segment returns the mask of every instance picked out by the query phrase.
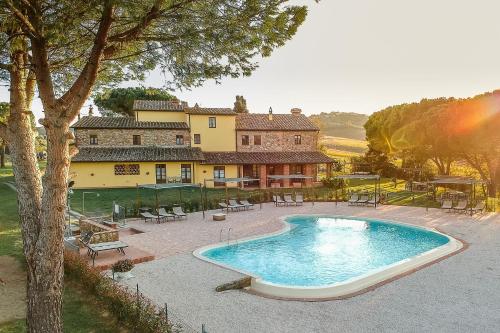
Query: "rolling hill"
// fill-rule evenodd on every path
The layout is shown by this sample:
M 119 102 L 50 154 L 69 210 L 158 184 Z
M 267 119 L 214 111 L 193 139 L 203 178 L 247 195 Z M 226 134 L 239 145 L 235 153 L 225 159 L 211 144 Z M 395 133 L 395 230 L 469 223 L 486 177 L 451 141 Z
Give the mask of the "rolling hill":
M 328 136 L 345 138 L 359 140 L 365 140 L 365 130 L 363 126 L 368 119 L 368 115 L 355 113 L 333 112 L 327 113 L 323 112 L 319 114 L 308 116 L 312 121 L 319 126 L 321 135 Z

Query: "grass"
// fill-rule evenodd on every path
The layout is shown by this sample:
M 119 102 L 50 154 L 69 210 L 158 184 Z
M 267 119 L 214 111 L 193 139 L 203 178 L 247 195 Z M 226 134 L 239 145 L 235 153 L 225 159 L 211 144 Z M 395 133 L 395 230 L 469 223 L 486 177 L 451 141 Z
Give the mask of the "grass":
M 340 137 L 324 136 L 320 139 L 320 143 L 329 149 L 339 152 L 348 153 L 353 153 L 357 155 L 361 155 L 368 149 L 368 145 L 367 141 Z
M 66 332 L 101 332 L 105 333 L 122 331 L 119 324 L 105 312 L 93 298 L 87 295 L 79 289 L 77 283 L 73 281 L 65 281 L 65 286 L 63 302 L 63 316 L 64 328 Z M 7 182 L 14 181 L 11 167 L 7 166 L 8 167 L 0 170 L 0 207 L 0 256 L 12 256 L 24 264 L 24 258 L 22 250 L 22 242 L 17 209 L 17 203 L 16 192 L 4 184 Z M 26 327 L 25 320 L 21 319 L 6 323 L 0 323 L 0 333 L 11 333 L 26 332 Z

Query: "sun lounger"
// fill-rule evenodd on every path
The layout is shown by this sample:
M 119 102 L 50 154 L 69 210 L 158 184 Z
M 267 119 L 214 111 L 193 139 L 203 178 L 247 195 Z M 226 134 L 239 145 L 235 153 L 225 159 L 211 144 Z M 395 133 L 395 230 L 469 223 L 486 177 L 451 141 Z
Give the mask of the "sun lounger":
M 483 201 L 481 201 L 477 203 L 475 207 L 472 208 L 472 212 L 475 213 L 473 214 L 481 212 L 482 213 L 485 209 L 485 202 Z
M 253 208 L 254 204 L 250 203 L 248 200 L 241 200 L 238 202 L 242 205 L 243 205 L 248 209 Z
M 149 219 L 150 220 L 152 221 L 156 219 L 157 223 L 159 223 L 162 221 L 160 220 L 166 219 L 160 215 L 154 215 L 148 212 L 142 212 L 144 213 L 140 213 L 140 214 L 144 219 L 146 223 Z
M 292 195 L 290 194 L 285 194 L 284 197 L 285 205 L 296 205 L 296 202 L 292 199 Z
M 102 243 L 91 244 L 90 242 L 94 234 L 92 231 L 90 231 L 78 239 L 87 249 L 87 255 L 89 255 L 94 263 L 96 257 L 98 256 L 99 252 L 111 250 L 116 250 L 123 255 L 126 255 L 124 250 L 129 245 L 121 241 L 106 242 Z
M 353 193 L 355 194 L 352 194 L 348 201 L 348 205 L 355 205 L 359 198 L 358 194 L 357 193 Z
M 182 208 L 179 206 L 174 206 L 172 210 L 174 215 L 179 218 L 187 218 L 187 216 L 185 212 L 183 212 Z
M 368 195 L 361 195 L 359 199 L 356 201 L 356 205 L 364 205 L 368 204 L 369 199 Z
M 367 203 L 367 205 L 371 205 L 375 206 L 374 205 L 379 203 L 380 202 L 380 198 L 378 194 L 377 197 L 376 195 L 377 200 L 375 200 L 375 196 L 370 198 Z
M 244 205 L 237 203 L 238 202 L 234 199 L 229 199 L 228 201 L 230 206 L 237 207 L 238 209 L 243 208 L 241 209 L 245 209 L 248 208 Z
M 282 196 L 277 195 L 273 195 L 273 202 L 274 202 L 276 206 L 283 205 L 283 206 L 285 205 L 285 201 L 280 197 Z
M 227 210 L 231 209 L 232 211 L 240 209 L 238 208 L 240 207 L 236 206 L 229 205 L 223 202 L 220 202 L 219 205 L 220 206 L 222 210 Z
M 460 212 L 458 213 L 465 212 L 466 212 L 467 208 L 467 200 L 459 200 L 458 204 L 452 208 L 454 212 Z
M 302 193 L 298 193 L 295 195 L 295 199 L 296 205 L 303 205 L 304 200 L 303 199 L 303 195 Z
M 158 211 L 159 215 L 163 217 L 168 221 L 168 218 L 171 218 L 175 220 L 176 216 L 176 215 L 169 213 L 164 209 L 166 208 L 160 208 Z
M 449 212 L 453 207 L 453 203 L 451 199 L 446 199 L 444 200 L 443 200 L 442 204 L 441 209 L 447 209 Z

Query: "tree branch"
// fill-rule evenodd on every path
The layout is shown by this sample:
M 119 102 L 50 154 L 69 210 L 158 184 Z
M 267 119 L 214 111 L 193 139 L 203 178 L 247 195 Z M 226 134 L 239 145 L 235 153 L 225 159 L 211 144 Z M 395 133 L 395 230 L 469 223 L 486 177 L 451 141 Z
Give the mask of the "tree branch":
M 12 66 L 12 64 L 8 64 L 0 63 L 0 69 L 10 71 L 10 70 Z
M 9 8 L 12 13 L 20 22 L 23 27 L 34 37 L 38 37 L 38 34 L 36 30 L 33 26 L 28 18 L 17 8 L 14 5 L 11 0 L 6 0 L 6 2 Z

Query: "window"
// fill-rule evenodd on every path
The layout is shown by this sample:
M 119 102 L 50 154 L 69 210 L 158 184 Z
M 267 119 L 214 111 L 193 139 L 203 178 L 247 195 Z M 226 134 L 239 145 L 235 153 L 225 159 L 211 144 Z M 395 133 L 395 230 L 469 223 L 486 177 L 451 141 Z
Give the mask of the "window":
M 183 145 L 184 143 L 184 136 L 182 135 L 176 135 L 176 145 Z
M 247 135 L 242 135 L 242 145 L 249 145 L 249 136 Z
M 301 135 L 295 135 L 294 137 L 294 141 L 296 145 L 300 145 L 301 143 Z
M 209 128 L 216 128 L 216 117 L 209 117 Z
M 133 145 L 141 145 L 141 135 L 133 135 Z
M 166 173 L 166 164 L 156 164 L 155 169 L 156 178 L 156 182 L 157 184 L 161 184 L 166 183 L 166 178 L 167 180 Z
M 194 144 L 201 144 L 201 135 L 199 134 L 194 134 Z
M 98 140 L 97 135 L 90 135 L 90 145 L 96 145 L 98 144 Z
M 184 183 L 191 183 L 191 164 L 181 164 L 181 182 Z
M 140 173 L 140 165 L 138 164 L 118 164 L 114 166 L 114 171 L 115 175 L 139 175 Z
M 214 166 L 214 172 L 213 177 L 214 179 L 221 178 L 225 178 L 225 166 Z M 214 181 L 214 186 L 223 186 L 224 184 L 225 183 L 221 182 Z
M 254 145 L 261 145 L 261 135 L 254 135 Z
M 290 165 L 290 174 L 303 174 L 303 165 L 299 164 L 294 164 Z

